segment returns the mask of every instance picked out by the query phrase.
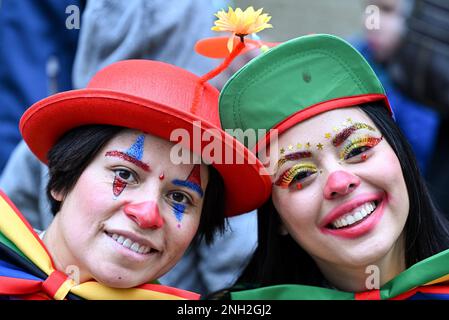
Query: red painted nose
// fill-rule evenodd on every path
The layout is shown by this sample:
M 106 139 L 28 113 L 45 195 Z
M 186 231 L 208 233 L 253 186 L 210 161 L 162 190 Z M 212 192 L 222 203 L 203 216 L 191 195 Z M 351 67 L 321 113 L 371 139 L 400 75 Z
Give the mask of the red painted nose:
M 144 229 L 151 228 L 155 229 L 163 227 L 164 221 L 159 212 L 157 203 L 154 201 L 147 201 L 142 203 L 134 204 L 129 204 L 125 205 L 124 210 L 125 214 L 139 226 L 139 227 Z
M 329 200 L 329 199 L 333 199 L 339 196 L 343 196 L 348 194 L 357 188 L 360 184 L 360 179 L 356 176 L 352 174 L 345 171 L 340 170 L 334 172 L 329 176 L 324 189 L 324 197 Z

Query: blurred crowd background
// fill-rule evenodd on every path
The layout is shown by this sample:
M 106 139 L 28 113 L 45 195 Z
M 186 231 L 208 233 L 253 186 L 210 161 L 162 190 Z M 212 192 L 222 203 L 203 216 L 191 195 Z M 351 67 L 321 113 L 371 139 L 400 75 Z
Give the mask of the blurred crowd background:
M 271 41 L 284 41 L 298 36 L 302 34 L 317 33 L 329 33 L 343 37 L 350 36 L 363 31 L 363 15 L 365 9 L 369 2 L 362 0 L 315 0 L 257 0 L 253 1 L 249 0 L 237 0 L 233 2 L 239 7 L 245 8 L 251 5 L 258 8 L 263 8 L 272 15 L 272 23 L 275 28 L 265 30 L 261 35 Z

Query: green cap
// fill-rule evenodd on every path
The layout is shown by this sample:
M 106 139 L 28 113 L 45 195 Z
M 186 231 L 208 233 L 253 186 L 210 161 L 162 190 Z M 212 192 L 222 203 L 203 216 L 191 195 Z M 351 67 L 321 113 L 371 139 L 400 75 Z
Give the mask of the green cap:
M 330 35 L 320 34 L 300 37 L 283 43 L 258 56 L 243 67 L 227 82 L 221 92 L 219 100 L 219 109 L 221 122 L 223 129 L 263 129 L 267 130 L 276 128 L 280 134 L 289 128 L 302 121 L 323 112 L 337 108 L 348 107 L 374 101 L 384 101 L 386 107 L 390 109 L 383 87 L 372 69 L 359 52 L 348 43 L 340 38 Z M 257 141 L 258 145 L 263 140 L 269 140 L 269 134 Z M 249 145 L 241 138 L 240 141 L 251 149 L 255 145 Z

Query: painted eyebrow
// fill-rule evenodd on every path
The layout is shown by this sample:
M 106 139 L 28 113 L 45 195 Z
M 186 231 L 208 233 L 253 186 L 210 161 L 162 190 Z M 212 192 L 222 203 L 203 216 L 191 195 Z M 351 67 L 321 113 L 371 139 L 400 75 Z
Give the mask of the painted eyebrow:
M 174 185 L 186 187 L 196 192 L 201 196 L 202 198 L 204 193 L 202 188 L 196 183 L 189 181 L 176 179 L 171 182 L 174 184 Z
M 279 168 L 288 161 L 293 161 L 306 158 L 311 158 L 313 155 L 311 151 L 300 151 L 282 156 L 278 161 L 277 166 L 277 168 Z
M 117 157 L 134 164 L 135 165 L 140 168 L 149 173 L 150 169 L 149 165 L 133 157 L 126 153 L 119 151 L 109 151 L 107 152 L 106 152 L 105 156 L 113 157 Z
M 344 129 L 335 136 L 332 141 L 332 144 L 336 147 L 340 146 L 348 137 L 356 131 L 359 130 L 363 129 L 367 129 L 371 131 L 375 131 L 375 129 L 371 126 L 367 124 L 363 123 L 356 123 L 352 125 L 351 126 Z

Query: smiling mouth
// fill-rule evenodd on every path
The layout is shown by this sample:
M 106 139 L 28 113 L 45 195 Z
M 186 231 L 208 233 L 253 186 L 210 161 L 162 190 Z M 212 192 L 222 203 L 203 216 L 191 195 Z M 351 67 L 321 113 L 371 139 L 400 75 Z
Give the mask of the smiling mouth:
M 369 201 L 361 205 L 351 211 L 328 224 L 326 228 L 330 229 L 337 230 L 348 228 L 359 224 L 369 217 L 376 209 L 379 203 L 378 201 Z
M 117 234 L 115 233 L 111 233 L 105 232 L 105 234 L 117 243 L 126 248 L 136 253 L 144 255 L 148 255 L 158 253 L 160 252 L 158 250 L 153 248 L 146 245 L 141 244 L 130 239 L 122 235 Z

